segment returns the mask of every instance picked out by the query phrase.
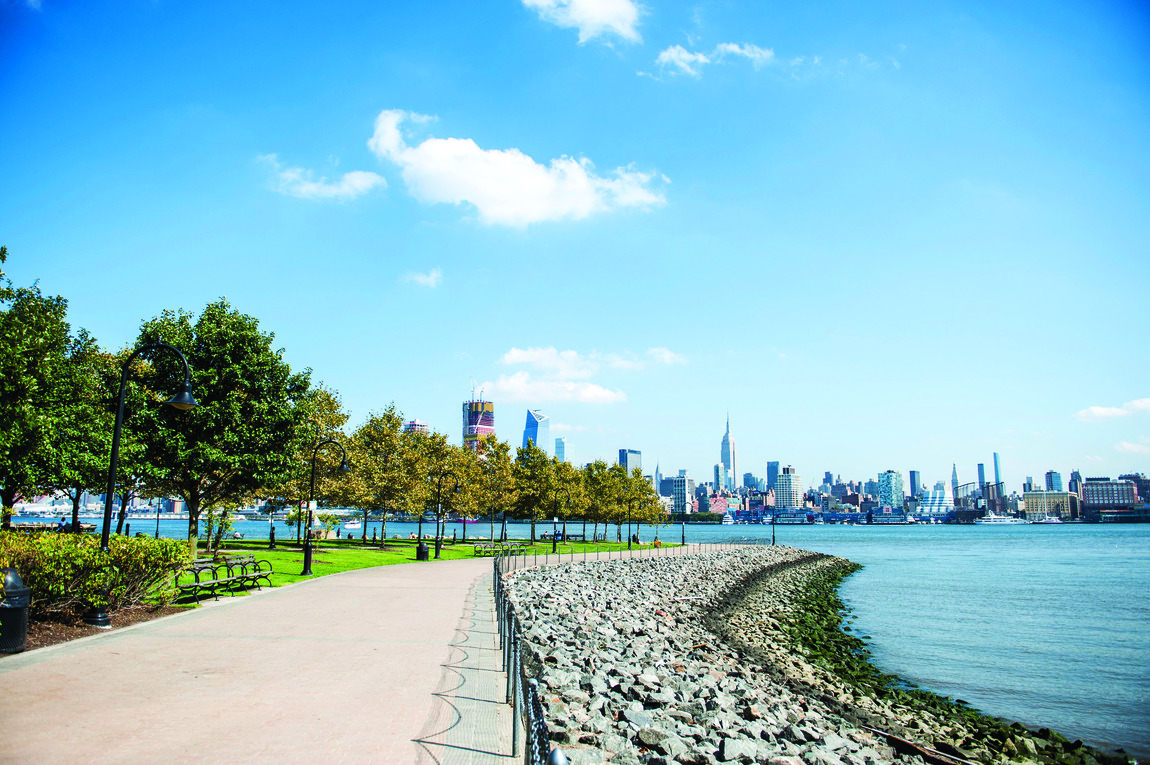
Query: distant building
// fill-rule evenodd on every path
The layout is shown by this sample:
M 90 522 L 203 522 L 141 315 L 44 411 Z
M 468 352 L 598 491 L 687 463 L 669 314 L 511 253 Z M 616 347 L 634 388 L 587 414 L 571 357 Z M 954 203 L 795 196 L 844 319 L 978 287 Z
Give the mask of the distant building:
M 769 490 L 774 489 L 776 484 L 779 473 L 779 467 L 780 463 L 777 461 L 767 461 L 766 478 L 766 488 Z
M 692 512 L 695 492 L 696 490 L 694 482 L 688 475 L 686 470 L 680 470 L 679 475 L 671 478 L 672 483 L 671 492 L 673 512 L 678 513 L 687 513 Z
M 727 489 L 729 482 L 729 478 L 726 466 L 722 463 L 717 463 L 714 467 L 714 481 L 715 491 L 718 492 Z
M 893 509 L 898 510 L 902 508 L 905 501 L 903 480 L 900 472 L 892 470 L 888 470 L 878 476 L 878 496 L 879 504 L 883 506 L 890 505 Z
M 980 492 L 986 484 L 985 467 L 983 463 L 977 463 L 977 469 L 978 485 Z
M 872 497 L 878 496 L 879 486 L 878 482 L 872 479 L 873 480 L 867 480 L 863 485 L 863 494 Z
M 733 484 L 734 480 L 734 476 L 738 475 L 737 468 L 737 453 L 735 441 L 730 434 L 730 423 L 728 414 L 725 434 L 721 442 L 721 464 L 725 466 L 729 469 L 727 475 L 727 482 L 722 484 L 722 488 L 732 490 L 735 488 Z
M 479 441 L 484 435 L 495 435 L 494 416 L 494 406 L 493 402 L 477 400 L 463 402 L 463 445 L 473 451 L 477 449 Z
M 1046 491 L 1051 492 L 1063 492 L 1063 484 L 1061 475 L 1059 472 L 1051 470 L 1046 472 L 1045 477 L 1045 483 Z
M 1119 475 L 1119 480 L 1126 480 L 1134 483 L 1137 496 L 1139 501 L 1143 503 L 1150 501 L 1150 481 L 1145 474 L 1138 473 L 1127 474 Z
M 952 463 L 952 472 L 951 481 L 952 497 L 956 500 L 958 499 L 959 487 L 960 486 L 956 463 Z
M 618 464 L 622 466 L 626 469 L 628 476 L 632 473 L 635 468 L 641 469 L 641 451 L 630 449 L 619 449 Z
M 1024 492 L 1023 499 L 1026 518 L 1031 521 L 1041 519 L 1045 516 L 1057 517 L 1063 520 L 1069 520 L 1078 517 L 1078 499 L 1073 493 L 1058 490 Z
M 1003 485 L 1003 480 L 1000 468 L 999 454 L 996 452 L 993 453 L 993 464 L 995 483 L 1001 486 Z
M 1103 510 L 1120 510 L 1127 509 L 1138 503 L 1138 496 L 1135 483 L 1130 480 L 1112 480 L 1107 477 L 1087 477 L 1081 487 L 1082 492 L 1080 498 L 1084 514 L 1088 514 L 1092 511 L 1097 512 Z
M 761 482 L 751 473 L 750 472 L 743 474 L 743 486 L 750 490 L 762 490 Z
M 557 437 L 554 442 L 554 457 L 560 462 L 566 462 L 566 441 L 565 437 Z
M 920 471 L 914 470 L 909 471 L 910 485 L 910 493 L 912 497 L 917 497 L 922 493 L 923 487 L 921 483 L 921 476 Z
M 774 487 L 776 508 L 790 508 L 801 507 L 803 503 L 803 491 L 800 478 L 793 467 L 789 466 L 783 468 L 777 479 Z
M 939 481 L 934 484 L 933 490 L 923 490 L 918 501 L 917 514 L 927 516 L 944 516 L 954 511 L 954 506 L 952 492 L 946 486 L 945 481 Z
M 411 432 L 426 434 L 430 434 L 430 428 L 429 424 L 417 419 L 404 422 L 402 429 L 404 433 L 413 433 Z
M 525 449 L 530 441 L 532 443 L 546 454 L 550 454 L 549 418 L 538 410 L 528 410 L 523 436 L 522 445 Z

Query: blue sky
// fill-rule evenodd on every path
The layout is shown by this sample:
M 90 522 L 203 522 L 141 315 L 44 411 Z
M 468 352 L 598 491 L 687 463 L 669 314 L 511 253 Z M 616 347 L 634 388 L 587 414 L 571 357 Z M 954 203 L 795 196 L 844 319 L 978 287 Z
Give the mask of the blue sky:
M 1009 489 L 1049 469 L 1095 475 L 1150 470 L 1150 365 L 1146 352 L 1150 274 L 1150 12 L 1143 3 L 778 3 L 509 0 L 486 3 L 0 2 L 0 234 L 12 279 L 69 298 L 71 319 L 113 349 L 131 343 L 141 322 L 167 308 L 199 309 L 222 295 L 273 333 L 291 363 L 340 391 L 355 423 L 390 402 L 459 440 L 460 406 L 475 380 L 495 406 L 499 436 L 518 443 L 528 407 L 544 410 L 577 463 L 636 447 L 650 466 L 709 478 L 729 410 L 742 472 L 763 473 L 767 459 L 794 465 L 809 485 L 827 470 L 857 479 L 891 468 L 948 480 L 953 460 L 965 481 L 998 450 Z

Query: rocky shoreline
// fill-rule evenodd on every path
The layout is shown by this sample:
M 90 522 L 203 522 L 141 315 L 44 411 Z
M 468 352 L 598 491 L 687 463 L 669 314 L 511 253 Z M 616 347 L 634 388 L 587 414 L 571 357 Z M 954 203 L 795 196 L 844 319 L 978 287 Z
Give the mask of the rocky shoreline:
M 754 762 L 768 765 L 884 765 L 895 762 L 946 765 L 1013 762 L 1076 765 L 1114 765 L 1127 759 L 1097 751 L 1044 729 L 1035 732 L 982 715 L 964 706 L 909 687 L 869 665 L 865 645 L 842 629 L 842 606 L 835 591 L 840 580 L 859 567 L 846 560 L 786 547 L 755 547 L 686 556 L 571 563 L 518 571 L 507 575 L 507 585 L 523 625 L 532 673 L 540 676 L 551 739 L 561 745 L 572 765 Z

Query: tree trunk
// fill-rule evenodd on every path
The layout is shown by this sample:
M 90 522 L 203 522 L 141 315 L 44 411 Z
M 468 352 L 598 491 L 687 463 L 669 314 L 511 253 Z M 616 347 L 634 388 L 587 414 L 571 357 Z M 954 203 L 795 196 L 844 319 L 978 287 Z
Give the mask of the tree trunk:
M 364 519 L 362 529 L 362 545 L 367 546 L 366 531 L 368 524 L 368 518 L 369 512 L 366 507 L 364 510 Z
M 118 515 L 117 524 L 115 534 L 122 534 L 125 520 L 126 518 L 126 505 L 131 495 L 126 491 L 121 493 L 120 498 L 120 507 Z
M 0 505 L 2 505 L 2 510 L 0 510 L 0 528 L 7 530 L 11 530 L 11 520 L 12 510 L 19 496 L 18 490 L 4 486 L 0 491 Z
M 79 515 L 81 499 L 83 498 L 84 489 L 80 487 L 75 487 L 75 494 L 71 497 L 72 501 L 72 512 L 71 531 L 74 533 L 79 533 Z
M 220 547 L 222 537 L 225 527 L 225 522 L 229 512 L 229 510 L 225 509 L 218 520 L 218 529 L 215 538 L 215 550 L 218 551 Z
M 189 560 L 194 560 L 197 554 L 198 534 L 198 523 L 201 510 L 198 497 L 189 498 L 185 497 L 185 504 L 188 514 L 188 520 L 189 524 L 188 533 Z
M 534 545 L 536 541 L 536 537 L 535 533 L 536 527 L 536 520 L 533 515 L 531 519 L 531 523 L 530 540 L 532 545 Z

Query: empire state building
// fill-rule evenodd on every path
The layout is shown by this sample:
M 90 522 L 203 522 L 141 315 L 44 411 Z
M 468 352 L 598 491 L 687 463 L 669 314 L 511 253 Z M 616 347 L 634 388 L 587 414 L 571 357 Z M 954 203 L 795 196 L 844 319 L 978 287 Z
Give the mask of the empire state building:
M 721 461 L 723 465 L 728 467 L 729 471 L 727 479 L 727 484 L 724 488 L 730 490 L 734 490 L 737 484 L 738 479 L 737 462 L 737 453 L 736 444 L 730 433 L 729 414 L 727 415 L 726 431 L 722 439 L 721 446 Z

